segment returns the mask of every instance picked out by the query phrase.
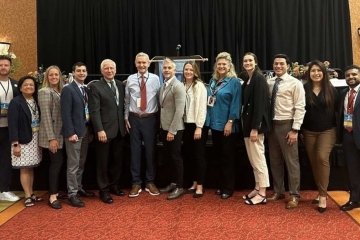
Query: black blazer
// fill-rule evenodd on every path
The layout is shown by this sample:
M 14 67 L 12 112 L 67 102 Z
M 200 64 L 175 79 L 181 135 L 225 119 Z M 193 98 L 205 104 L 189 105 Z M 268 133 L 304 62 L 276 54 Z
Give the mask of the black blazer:
M 353 126 L 353 136 L 357 149 L 360 150 L 360 99 L 359 92 L 356 96 L 356 98 L 354 108 L 353 118 L 352 122 Z M 340 143 L 341 142 L 342 142 L 343 133 L 344 129 L 343 123 L 344 119 L 344 105 L 345 97 L 348 97 L 348 94 L 349 88 L 345 88 L 347 89 L 342 90 L 340 94 L 339 112 L 339 116 L 337 126 L 337 135 Z
M 89 104 L 90 116 L 91 120 L 95 133 L 96 138 L 98 132 L 104 130 L 108 139 L 112 139 L 116 137 L 120 131 L 121 135 L 124 136 L 125 135 L 124 114 L 124 105 L 125 87 L 121 81 L 115 79 L 116 84 L 119 94 L 119 105 L 116 104 L 116 100 L 112 91 L 110 87 L 107 83 L 103 77 L 100 80 L 92 83 L 88 86 L 90 90 L 89 99 Z
M 243 88 L 244 88 L 243 95 L 243 110 L 242 115 L 243 129 L 243 133 L 244 137 L 249 137 L 252 129 L 257 129 L 259 133 L 264 133 L 270 130 L 270 105 L 269 88 L 266 80 L 264 76 L 260 73 L 255 71 L 251 79 L 250 84 L 244 83 Z
M 10 142 L 18 141 L 21 144 L 25 144 L 29 143 L 32 139 L 32 129 L 31 125 L 32 121 L 31 113 L 29 108 L 24 97 L 20 94 L 11 100 L 8 111 L 9 138 Z M 37 108 L 39 111 L 39 107 L 37 104 Z
M 82 94 L 80 90 L 75 81 L 74 81 L 63 88 L 61 94 L 60 100 L 61 104 L 62 131 L 63 137 L 67 138 L 75 134 L 79 137 L 84 137 L 86 132 L 86 125 L 85 106 L 85 102 Z

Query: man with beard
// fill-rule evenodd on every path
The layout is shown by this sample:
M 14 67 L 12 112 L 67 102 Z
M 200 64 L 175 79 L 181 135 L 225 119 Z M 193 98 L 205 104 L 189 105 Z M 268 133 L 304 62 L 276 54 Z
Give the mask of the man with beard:
M 341 92 L 339 113 L 341 114 L 340 121 L 338 124 L 338 136 L 342 139 L 342 143 L 345 159 L 347 166 L 349 181 L 350 196 L 348 202 L 339 208 L 343 211 L 349 211 L 355 208 L 359 208 L 360 206 L 360 155 L 360 98 L 358 97 L 360 78 L 360 67 L 356 65 L 350 65 L 345 70 L 345 74 L 346 82 L 349 87 Z
M 11 144 L 9 140 L 8 121 L 8 115 L 7 117 L 9 103 L 13 98 L 19 94 L 16 81 L 9 78 L 10 71 L 11 67 L 11 58 L 7 56 L 2 55 L 0 58 L 0 200 L 5 201 L 9 201 L 14 202 L 19 200 L 19 197 L 13 193 L 9 191 L 11 182 L 11 175 L 12 171 L 11 160 Z

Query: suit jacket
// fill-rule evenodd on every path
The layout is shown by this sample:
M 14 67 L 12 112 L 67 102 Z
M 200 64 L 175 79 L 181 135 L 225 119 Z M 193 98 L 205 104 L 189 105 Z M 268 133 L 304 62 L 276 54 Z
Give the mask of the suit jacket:
M 353 115 L 352 123 L 353 131 L 353 136 L 357 149 L 360 150 L 360 101 L 359 92 L 356 96 Z M 337 126 L 338 134 L 338 139 L 342 142 L 343 131 L 347 131 L 344 128 L 343 124 L 344 118 L 344 103 L 345 97 L 348 97 L 347 92 L 348 94 L 349 88 L 347 88 L 340 92 L 339 114 L 338 122 Z
M 85 107 L 86 105 L 82 94 L 80 90 L 75 81 L 64 87 L 61 93 L 60 103 L 61 107 L 62 131 L 62 135 L 67 138 L 75 134 L 79 137 L 84 137 L 86 133 L 86 124 Z
M 32 118 L 31 113 L 24 96 L 20 94 L 11 100 L 8 111 L 9 138 L 10 142 L 17 141 L 21 144 L 25 144 L 29 143 L 32 139 L 32 126 L 31 128 Z
M 98 81 L 94 82 L 89 85 L 90 92 L 89 97 L 89 104 L 90 116 L 91 120 L 95 133 L 104 130 L 108 139 L 112 139 L 116 137 L 120 131 L 121 135 L 124 136 L 125 135 L 124 112 L 124 107 L 125 87 L 121 81 L 114 79 L 118 90 L 119 96 L 119 103 L 117 106 L 116 100 L 112 91 L 110 87 L 104 78 L 102 78 Z M 97 134 L 94 135 L 97 137 Z
M 269 88 L 266 80 L 264 76 L 260 73 L 254 72 L 254 73 L 248 86 L 244 82 L 244 92 L 242 120 L 243 122 L 243 131 L 244 137 L 249 137 L 252 129 L 257 129 L 258 133 L 262 133 L 267 132 L 270 128 L 270 105 Z
M 63 136 L 61 135 L 62 121 L 61 116 L 60 99 L 60 95 L 58 94 L 52 89 L 48 87 L 46 87 L 39 90 L 38 94 L 38 98 L 39 106 L 41 110 L 41 117 L 39 133 L 39 146 L 45 148 L 49 148 L 49 141 L 56 139 L 59 143 L 59 148 L 62 148 L 63 144 Z
M 160 90 L 159 98 L 160 102 L 161 109 L 160 114 L 160 120 L 161 128 L 173 134 L 176 134 L 178 130 L 184 130 L 184 124 L 183 119 L 185 108 L 186 93 L 184 85 L 174 77 L 173 77 L 171 82 L 166 88 L 164 83 L 163 87 Z

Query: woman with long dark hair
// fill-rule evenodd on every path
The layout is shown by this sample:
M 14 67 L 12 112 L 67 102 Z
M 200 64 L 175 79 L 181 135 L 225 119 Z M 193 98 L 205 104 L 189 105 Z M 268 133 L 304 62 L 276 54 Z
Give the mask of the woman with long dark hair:
M 336 140 L 336 126 L 335 111 L 338 100 L 336 89 L 331 84 L 324 64 L 318 60 L 314 60 L 309 63 L 306 75 L 307 82 L 304 87 L 306 95 L 306 111 L 302 128 L 306 151 L 311 164 L 314 177 L 319 193 L 318 198 L 312 202 L 319 204 L 317 210 L 322 214 L 326 209 L 327 189 L 329 182 L 330 168 L 329 157 Z

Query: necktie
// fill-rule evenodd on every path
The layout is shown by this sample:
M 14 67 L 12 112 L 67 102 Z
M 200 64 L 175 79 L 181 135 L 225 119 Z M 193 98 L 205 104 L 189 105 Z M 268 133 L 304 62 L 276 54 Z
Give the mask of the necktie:
M 347 113 L 349 114 L 353 114 L 354 110 L 354 106 L 355 94 L 356 93 L 354 89 L 352 88 L 350 91 L 349 95 L 348 96 Z M 352 127 L 345 127 L 345 128 L 348 132 L 352 132 Z
M 275 109 L 276 97 L 278 90 L 280 82 L 283 79 L 279 78 L 276 78 L 275 81 L 275 83 L 273 87 L 271 98 L 271 117 L 272 121 L 275 115 Z
M 81 86 L 81 93 L 82 91 L 83 98 L 86 104 L 88 101 L 87 94 L 84 86 Z
M 114 81 L 110 81 L 111 89 L 113 92 L 114 96 L 116 96 L 116 87 L 115 89 Z
M 146 83 L 144 79 L 144 77 L 145 76 L 141 75 L 141 79 L 140 92 L 141 100 L 140 105 L 140 109 L 141 111 L 145 111 L 147 106 L 147 102 L 146 89 Z

